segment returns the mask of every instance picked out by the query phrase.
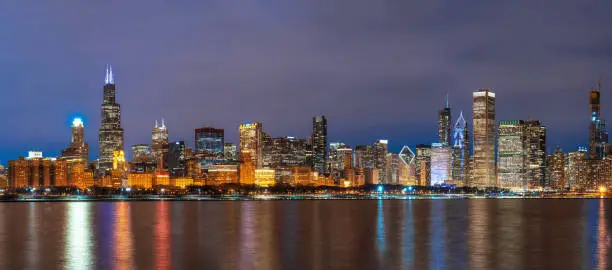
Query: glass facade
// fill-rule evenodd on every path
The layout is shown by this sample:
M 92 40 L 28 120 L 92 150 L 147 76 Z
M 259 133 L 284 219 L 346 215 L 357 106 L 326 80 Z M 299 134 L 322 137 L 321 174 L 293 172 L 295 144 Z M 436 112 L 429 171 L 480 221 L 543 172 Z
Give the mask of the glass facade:
M 225 153 L 224 149 L 225 145 L 224 138 L 224 130 L 210 127 L 195 128 L 195 157 L 197 161 L 204 169 L 213 164 L 222 164 L 225 160 Z
M 524 122 L 520 120 L 509 120 L 507 121 L 500 121 L 498 129 L 498 163 L 498 179 L 500 187 L 510 189 L 524 189 L 527 187 L 526 174 L 527 160 L 526 149 L 526 136 Z
M 495 158 L 495 105 L 495 93 L 490 89 L 481 89 L 473 93 L 473 127 L 474 131 L 473 138 L 473 167 L 472 176 L 469 183 L 469 186 L 481 188 L 498 186 L 497 181 Z

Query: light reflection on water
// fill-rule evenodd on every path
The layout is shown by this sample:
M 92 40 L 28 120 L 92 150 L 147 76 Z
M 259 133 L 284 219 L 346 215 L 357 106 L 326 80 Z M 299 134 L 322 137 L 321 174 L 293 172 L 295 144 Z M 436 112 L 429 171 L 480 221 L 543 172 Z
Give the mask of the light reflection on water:
M 72 202 L 61 205 L 66 207 L 65 208 L 67 212 L 66 215 L 68 217 L 67 224 L 65 231 L 65 237 L 66 245 L 64 258 L 67 262 L 65 267 L 68 269 L 80 269 L 91 268 L 93 265 L 93 260 L 91 251 L 91 247 L 93 243 L 92 238 L 91 215 L 90 211 L 92 203 L 86 202 Z M 29 226 L 35 226 L 35 224 L 29 224 Z M 47 249 L 56 247 L 44 247 Z
M 0 203 L 0 269 L 221 269 L 514 269 L 541 268 L 610 269 L 611 214 L 610 200 L 420 200 L 316 201 L 152 202 L 124 202 Z

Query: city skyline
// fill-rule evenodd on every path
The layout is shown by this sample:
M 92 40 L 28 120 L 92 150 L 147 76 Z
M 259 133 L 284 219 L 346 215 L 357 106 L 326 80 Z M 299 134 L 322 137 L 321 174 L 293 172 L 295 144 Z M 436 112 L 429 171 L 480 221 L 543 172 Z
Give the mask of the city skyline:
M 237 143 L 237 125 L 244 121 L 261 121 L 271 137 L 292 136 L 303 138 L 310 135 L 310 117 L 323 114 L 329 118 L 328 141 L 342 141 L 350 145 L 371 143 L 380 138 L 388 138 L 390 151 L 398 152 L 403 145 L 428 144 L 437 140 L 436 113 L 444 96 L 448 92 L 454 115 L 464 110 L 467 123 L 471 123 L 470 93 L 481 87 L 492 87 L 498 96 L 497 119 L 539 119 L 548 129 L 547 152 L 552 152 L 557 144 L 565 151 L 573 151 L 579 146 L 588 146 L 586 93 L 602 74 L 601 119 L 611 119 L 612 96 L 605 91 L 612 76 L 607 65 L 610 54 L 605 48 L 612 39 L 605 26 L 609 20 L 602 9 L 583 2 L 583 13 L 568 2 L 557 3 L 554 11 L 530 6 L 488 4 L 472 11 L 473 3 L 463 4 L 466 12 L 475 14 L 495 12 L 498 16 L 484 24 L 475 25 L 445 9 L 417 4 L 401 4 L 391 9 L 380 3 L 350 2 L 352 9 L 346 10 L 334 5 L 312 0 L 297 9 L 282 3 L 244 7 L 237 12 L 225 2 L 206 10 L 218 18 L 212 22 L 201 19 L 204 8 L 201 4 L 174 7 L 178 12 L 165 13 L 155 23 L 132 13 L 136 8 L 154 13 L 166 7 L 154 4 L 144 6 L 131 3 L 123 5 L 101 4 L 94 10 L 79 3 L 70 10 L 43 15 L 35 19 L 46 22 L 42 28 L 35 22 L 26 23 L 17 12 L 2 17 L 24 23 L 22 27 L 8 32 L 2 50 L 10 53 L 0 64 L 0 79 L 11 92 L 11 98 L 0 101 L 0 106 L 12 131 L 0 133 L 0 162 L 4 164 L 29 150 L 38 149 L 51 156 L 59 155 L 69 141 L 72 116 L 82 116 L 91 160 L 97 157 L 101 67 L 108 63 L 113 64 L 117 85 L 117 101 L 121 104 L 126 154 L 131 145 L 149 142 L 154 119 L 167 118 L 170 141 L 182 140 L 193 147 L 193 128 L 207 125 L 227 130 L 226 141 Z M 6 3 L 39 14 L 43 7 L 20 3 Z M 519 16 L 523 19 L 509 28 L 502 27 L 506 21 Z M 328 27 L 319 27 L 305 40 L 309 27 L 324 22 Z M 405 16 L 405 10 L 419 10 L 419 16 Z M 340 19 L 326 12 L 345 10 Z M 116 19 L 109 21 L 102 14 L 112 12 Z M 49 46 L 30 46 L 40 40 L 44 40 Z M 362 31 L 349 31 L 354 23 L 362 27 Z M 453 28 L 437 33 L 440 28 L 453 24 Z M 185 31 L 160 31 L 180 27 Z M 432 18 L 446 18 L 436 25 Z M 376 10 L 390 11 L 380 17 Z M 535 24 L 539 20 L 552 22 L 548 24 Z M 371 107 L 377 108 L 376 113 L 368 112 Z M 475 20 L 485 20 L 477 16 L 470 16 Z M 278 28 L 281 19 L 287 23 Z

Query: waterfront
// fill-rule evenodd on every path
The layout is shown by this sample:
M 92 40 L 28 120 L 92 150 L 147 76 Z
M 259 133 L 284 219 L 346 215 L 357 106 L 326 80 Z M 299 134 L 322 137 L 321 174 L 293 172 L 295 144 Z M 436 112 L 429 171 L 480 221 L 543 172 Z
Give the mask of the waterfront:
M 608 199 L 537 200 L 533 199 L 483 200 L 340 200 L 258 201 L 162 201 L 74 202 L 0 202 L 0 251 L 3 255 L 0 264 L 0 269 L 131 269 L 408 269 L 493 269 L 553 268 L 558 269 L 609 269 L 612 257 L 611 246 L 612 201 Z

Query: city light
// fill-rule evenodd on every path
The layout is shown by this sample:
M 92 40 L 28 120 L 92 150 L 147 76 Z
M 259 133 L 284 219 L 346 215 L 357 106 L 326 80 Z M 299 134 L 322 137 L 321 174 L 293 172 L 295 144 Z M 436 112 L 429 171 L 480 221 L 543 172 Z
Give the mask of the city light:
M 599 188 L 599 192 L 602 193 L 606 193 L 607 192 L 607 188 L 604 186 L 600 186 Z
M 382 185 L 380 185 L 377 187 L 377 191 L 380 193 L 382 193 L 384 189 Z

